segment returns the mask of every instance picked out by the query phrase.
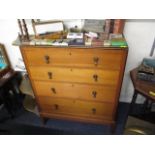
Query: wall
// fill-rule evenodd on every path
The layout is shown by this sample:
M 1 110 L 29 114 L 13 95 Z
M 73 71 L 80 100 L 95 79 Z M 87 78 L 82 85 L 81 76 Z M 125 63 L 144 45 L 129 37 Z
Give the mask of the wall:
M 129 46 L 129 51 L 126 68 L 123 83 L 120 99 L 122 101 L 130 102 L 132 97 L 133 92 L 133 88 L 129 75 L 129 71 L 138 65 L 142 61 L 143 57 L 148 57 L 153 43 L 153 40 L 155 36 L 155 20 L 127 20 L 124 31 L 124 34 Z M 18 27 L 17 22 L 14 18 L 14 20 L 2 20 L 1 18 L 0 23 L 0 42 L 4 44 L 5 44 L 7 51 L 13 67 L 14 69 L 18 62 L 18 58 L 22 58 L 19 50 L 18 47 L 12 46 L 12 42 L 16 39 L 18 31 L 19 31 Z M 72 26 L 75 21 L 76 20 L 65 20 L 67 26 Z M 81 20 L 77 20 L 75 25 L 79 25 L 80 27 L 82 21 Z M 32 28 L 29 24 L 29 28 L 32 33 Z
M 21 57 L 20 52 L 18 48 L 14 46 L 12 46 L 12 42 L 16 39 L 18 31 L 18 27 L 17 22 L 16 20 L 5 20 L 1 19 L 0 22 L 0 42 L 4 44 L 5 44 L 5 45 L 7 52 L 7 53 L 9 57 L 13 68 L 15 68 L 16 65 L 18 61 L 18 58 Z
M 21 55 L 18 47 L 12 46 L 12 42 L 17 38 L 17 35 L 19 31 L 19 26 L 18 28 L 17 20 L 15 19 L 10 20 L 0 19 L 0 43 L 1 43 L 5 44 L 6 50 L 7 48 L 7 53 L 9 57 L 13 68 L 15 68 L 17 63 L 18 63 L 18 58 L 22 58 L 22 56 Z M 69 20 L 64 20 L 65 22 L 65 26 L 70 27 L 72 27 L 76 25 L 79 27 L 81 27 L 83 23 L 83 21 L 79 19 L 80 20 L 76 20 L 73 19 Z M 33 33 L 33 31 L 32 27 L 30 23 L 31 23 L 29 19 L 27 19 L 29 33 Z
M 133 87 L 130 79 L 129 72 L 132 69 L 138 66 L 141 62 L 144 57 L 148 57 L 150 53 L 153 42 L 155 35 L 155 20 L 127 20 L 124 31 L 124 34 L 127 41 L 128 42 L 129 50 L 126 68 L 124 78 L 121 95 L 120 100 L 123 101 L 130 102 L 133 94 Z M 141 96 L 139 99 L 140 102 L 141 98 Z

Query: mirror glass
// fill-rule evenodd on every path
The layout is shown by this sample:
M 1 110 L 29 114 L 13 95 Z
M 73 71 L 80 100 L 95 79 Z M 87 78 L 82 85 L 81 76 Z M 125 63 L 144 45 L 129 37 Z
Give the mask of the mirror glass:
M 8 68 L 9 64 L 8 60 L 5 49 L 4 45 L 0 44 L 0 72 L 5 69 Z

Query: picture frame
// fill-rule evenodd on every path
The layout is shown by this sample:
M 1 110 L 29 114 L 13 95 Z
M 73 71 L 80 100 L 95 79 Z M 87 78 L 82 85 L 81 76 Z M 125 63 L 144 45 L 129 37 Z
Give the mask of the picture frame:
M 54 39 L 61 38 L 59 37 L 63 34 L 64 28 L 64 26 L 63 21 L 59 20 L 42 20 L 36 19 L 38 20 L 32 19 L 31 22 L 32 22 L 32 26 L 34 33 L 35 38 L 38 39 Z

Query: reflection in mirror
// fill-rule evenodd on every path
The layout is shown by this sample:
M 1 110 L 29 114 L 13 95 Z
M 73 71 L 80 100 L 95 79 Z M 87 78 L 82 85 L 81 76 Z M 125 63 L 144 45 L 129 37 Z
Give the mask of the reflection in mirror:
M 2 44 L 0 44 L 0 72 L 1 72 L 6 69 L 8 68 L 10 63 L 9 63 L 5 49 L 4 45 Z
M 4 69 L 7 65 L 7 63 L 4 57 L 4 55 L 2 49 L 0 49 L 0 70 Z

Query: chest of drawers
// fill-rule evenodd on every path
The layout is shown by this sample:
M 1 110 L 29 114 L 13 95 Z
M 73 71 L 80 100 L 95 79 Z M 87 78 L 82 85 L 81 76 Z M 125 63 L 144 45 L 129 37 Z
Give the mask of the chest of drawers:
M 20 47 L 26 66 L 31 82 L 36 99 L 40 114 L 41 118 L 48 118 L 63 119 L 77 121 L 87 122 L 101 124 L 115 124 L 115 119 L 123 77 L 125 65 L 127 54 L 127 48 L 102 48 L 70 47 L 63 48 L 63 47 L 34 46 L 24 46 L 20 46 Z

